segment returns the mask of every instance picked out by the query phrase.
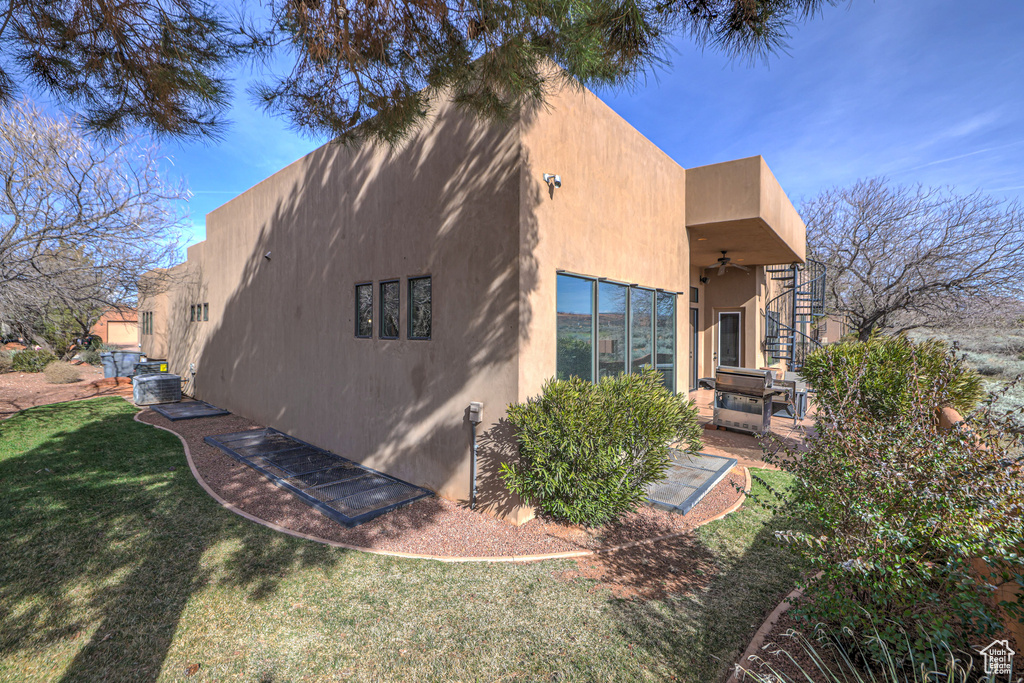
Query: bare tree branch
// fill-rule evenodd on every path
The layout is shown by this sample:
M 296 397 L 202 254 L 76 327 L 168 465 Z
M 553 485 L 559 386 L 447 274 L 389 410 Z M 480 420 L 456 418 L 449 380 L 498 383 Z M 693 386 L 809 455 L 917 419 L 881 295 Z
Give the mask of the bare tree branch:
M 829 296 L 832 309 L 845 315 L 863 340 L 876 328 L 900 331 L 939 324 L 970 313 L 971 308 L 999 305 L 1002 309 L 1024 300 L 1024 210 L 1018 202 L 1004 202 L 978 192 L 963 195 L 933 188 L 893 186 L 884 178 L 861 180 L 851 187 L 831 189 L 803 205 L 811 253 L 829 267 Z
M 182 200 L 188 196 L 185 186 L 168 184 L 161 175 L 158 150 L 127 139 L 105 147 L 86 140 L 71 121 L 50 119 L 26 100 L 0 113 L 0 253 L 0 322 L 30 338 L 59 311 L 61 319 L 91 322 L 109 305 L 133 303 L 141 273 L 171 264 L 177 257 Z M 76 333 L 87 333 L 87 325 Z

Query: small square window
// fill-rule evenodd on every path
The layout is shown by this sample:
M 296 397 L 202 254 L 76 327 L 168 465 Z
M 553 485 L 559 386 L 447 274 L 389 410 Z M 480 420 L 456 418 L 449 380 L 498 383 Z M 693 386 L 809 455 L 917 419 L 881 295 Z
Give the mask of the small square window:
M 209 304 L 204 302 L 203 307 L 203 320 L 208 322 L 209 318 L 208 316 L 209 312 Z
M 356 337 L 365 338 L 372 338 L 373 293 L 373 287 L 372 283 L 365 283 L 355 285 L 356 325 Z
M 699 287 L 690 287 L 690 303 L 699 303 Z
M 380 316 L 379 337 L 383 339 L 398 339 L 399 333 L 400 282 L 395 280 L 380 283 Z
M 430 277 L 421 277 L 417 278 L 410 278 L 408 282 L 409 289 L 408 310 L 408 339 L 427 340 L 431 338 L 432 309 L 432 293 Z

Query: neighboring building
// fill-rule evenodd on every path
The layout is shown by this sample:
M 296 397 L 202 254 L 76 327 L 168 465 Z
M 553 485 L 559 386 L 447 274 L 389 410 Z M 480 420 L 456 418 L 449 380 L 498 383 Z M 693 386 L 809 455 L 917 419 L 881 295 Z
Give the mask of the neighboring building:
M 137 349 L 140 341 L 139 333 L 138 314 L 134 308 L 121 306 L 115 306 L 106 310 L 90 330 L 90 334 L 97 336 L 104 342 L 112 346 L 117 346 L 126 348 Z
M 207 215 L 207 240 L 190 247 L 186 264 L 150 274 L 139 300 L 145 321 L 141 349 L 152 358 L 167 358 L 195 396 L 456 500 L 466 500 L 470 487 L 470 429 L 466 413 L 471 400 L 485 403 L 480 442 L 480 500 L 486 509 L 520 522 L 532 514 L 508 494 L 497 480 L 497 465 L 515 451 L 503 418 L 506 406 L 538 394 L 544 381 L 560 372 L 602 377 L 653 361 L 673 390 L 687 391 L 717 363 L 763 366 L 765 266 L 805 260 L 805 225 L 762 159 L 755 157 L 691 169 L 679 166 L 592 94 L 567 90 L 549 100 L 551 105 L 506 127 L 478 121 L 443 103 L 427 126 L 399 148 L 323 146 Z M 716 269 L 723 250 L 738 268 Z
M 852 331 L 852 329 L 845 315 L 832 313 L 827 315 L 819 320 L 816 324 L 813 331 L 813 335 L 816 341 L 823 345 L 837 342 Z

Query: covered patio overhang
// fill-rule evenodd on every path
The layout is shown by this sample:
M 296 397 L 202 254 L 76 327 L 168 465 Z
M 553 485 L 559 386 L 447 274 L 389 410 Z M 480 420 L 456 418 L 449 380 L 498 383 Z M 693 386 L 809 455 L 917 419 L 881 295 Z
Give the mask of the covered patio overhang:
M 686 170 L 686 225 L 689 236 L 691 266 L 707 267 L 715 265 L 724 250 L 733 263 L 748 266 L 804 262 L 806 255 L 806 239 L 804 223 L 761 156 L 748 158 Z

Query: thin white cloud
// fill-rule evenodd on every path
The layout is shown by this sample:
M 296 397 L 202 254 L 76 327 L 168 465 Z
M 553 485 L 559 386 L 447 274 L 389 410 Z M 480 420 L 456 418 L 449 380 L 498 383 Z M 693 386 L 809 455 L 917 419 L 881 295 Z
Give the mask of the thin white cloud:
M 905 173 L 955 161 L 987 153 L 1024 144 L 1024 139 L 973 151 L 958 155 L 932 161 L 893 172 L 895 173 Z

